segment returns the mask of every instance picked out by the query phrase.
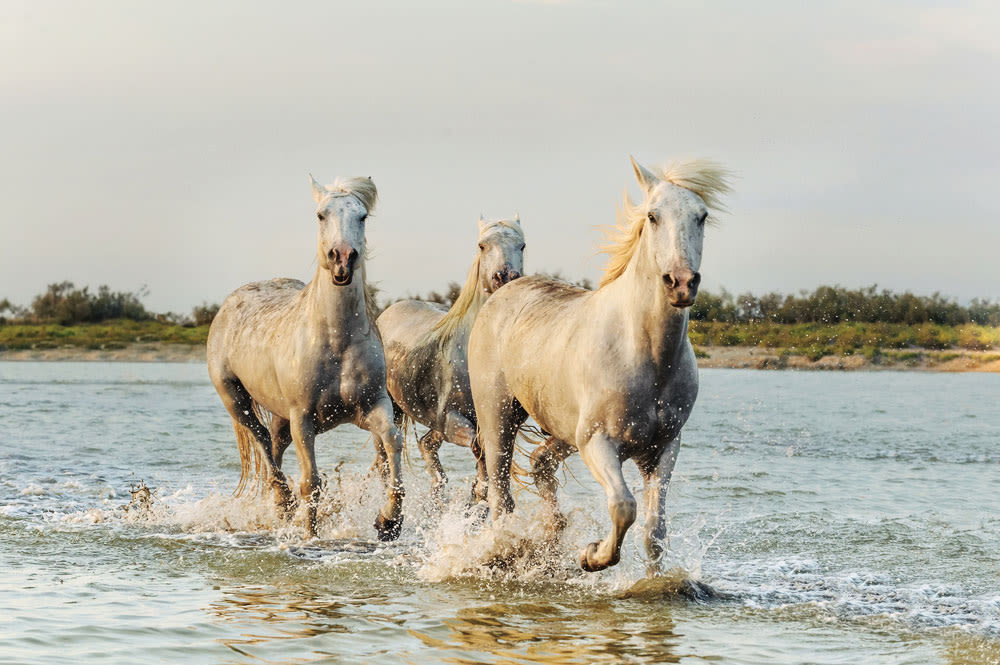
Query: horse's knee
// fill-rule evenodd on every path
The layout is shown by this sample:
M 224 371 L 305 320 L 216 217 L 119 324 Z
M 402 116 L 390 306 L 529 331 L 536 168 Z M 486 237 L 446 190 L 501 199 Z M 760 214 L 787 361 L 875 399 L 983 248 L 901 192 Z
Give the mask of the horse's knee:
M 637 509 L 637 502 L 633 497 L 629 496 L 614 498 L 609 501 L 609 512 L 616 527 L 627 529 L 635 521 Z

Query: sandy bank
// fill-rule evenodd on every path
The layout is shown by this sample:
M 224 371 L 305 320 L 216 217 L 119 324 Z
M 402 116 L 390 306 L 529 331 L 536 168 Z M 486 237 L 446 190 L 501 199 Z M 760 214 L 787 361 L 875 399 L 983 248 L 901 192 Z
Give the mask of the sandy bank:
M 0 361 L 82 361 L 127 362 L 195 362 L 204 363 L 206 358 L 206 349 L 204 345 L 169 344 L 159 343 L 137 343 L 118 349 L 90 349 L 75 347 L 67 347 L 40 349 L 24 349 L 0 351 Z
M 843 356 L 833 355 L 814 360 L 802 355 L 786 355 L 775 349 L 735 346 L 731 347 L 698 347 L 699 367 L 708 368 L 787 369 L 804 370 L 900 370 L 958 372 L 1000 372 L 1000 354 L 994 351 L 908 349 L 904 351 L 888 351 L 876 359 L 870 359 L 860 354 Z

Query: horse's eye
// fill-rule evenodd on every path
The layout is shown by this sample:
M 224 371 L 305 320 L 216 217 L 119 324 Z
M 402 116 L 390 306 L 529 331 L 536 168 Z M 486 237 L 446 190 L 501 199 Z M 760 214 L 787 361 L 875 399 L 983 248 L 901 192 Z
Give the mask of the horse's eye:
M 708 216 L 708 212 L 706 211 L 700 216 L 699 221 L 699 225 L 704 225 L 706 221 Z
M 655 215 L 653 212 L 649 212 L 647 216 L 650 222 L 655 223 L 656 223 L 657 220 Z
M 325 220 L 325 216 L 324 213 L 320 212 L 318 212 L 317 215 L 317 217 L 319 221 L 323 221 Z
M 367 213 L 366 213 L 362 215 L 361 214 L 360 220 L 361 222 L 365 222 L 367 218 Z
M 526 244 L 522 243 L 521 247 L 520 245 L 520 250 L 523 251 L 525 250 Z
M 479 245 L 478 246 L 481 251 L 485 251 L 486 249 L 486 247 L 484 243 L 479 243 Z

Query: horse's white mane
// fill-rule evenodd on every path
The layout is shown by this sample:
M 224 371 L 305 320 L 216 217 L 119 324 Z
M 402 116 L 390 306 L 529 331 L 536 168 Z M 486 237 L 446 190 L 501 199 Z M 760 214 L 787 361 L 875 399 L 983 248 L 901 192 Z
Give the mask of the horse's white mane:
M 730 190 L 729 182 L 730 172 L 715 161 L 701 159 L 674 161 L 667 168 L 657 167 L 652 170 L 658 178 L 691 191 L 701 197 L 709 210 L 708 222 L 715 222 L 714 213 L 726 211 L 721 197 Z M 622 207 L 618 212 L 616 225 L 606 230 L 608 242 L 600 247 L 600 252 L 608 254 L 609 258 L 598 288 L 612 282 L 622 275 L 636 250 L 647 218 L 647 212 L 642 204 L 634 204 L 625 190 Z
M 481 254 L 477 253 L 476 259 L 468 271 L 467 278 L 457 298 L 443 318 L 439 320 L 432 330 L 432 334 L 437 334 L 442 342 L 449 340 L 467 319 L 474 319 L 479 310 L 489 296 L 478 287 Z M 510 220 L 480 221 L 479 239 L 481 240 L 491 231 L 500 227 L 511 229 L 523 243 L 524 235 L 518 218 Z M 471 320 L 467 322 L 471 325 Z
M 353 195 L 361 201 L 369 213 L 373 213 L 377 200 L 377 189 L 372 179 L 368 177 L 337 177 L 333 184 L 324 187 L 329 196 L 335 197 Z

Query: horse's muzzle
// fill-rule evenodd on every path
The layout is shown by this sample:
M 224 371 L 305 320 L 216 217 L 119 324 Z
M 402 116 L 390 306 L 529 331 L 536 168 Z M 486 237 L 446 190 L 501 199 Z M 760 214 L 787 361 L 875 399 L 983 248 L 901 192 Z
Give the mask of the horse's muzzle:
M 664 274 L 663 278 L 670 297 L 670 304 L 675 307 L 682 308 L 690 307 L 694 303 L 701 278 L 700 273 L 685 269 Z
M 352 282 L 355 265 L 359 252 L 346 243 L 342 243 L 329 250 L 328 255 L 328 264 L 331 274 L 333 283 L 338 286 L 344 286 L 348 285 Z
M 521 273 L 513 269 L 509 266 L 505 266 L 492 275 L 491 282 L 492 290 L 495 291 L 504 285 L 512 281 L 521 277 Z

